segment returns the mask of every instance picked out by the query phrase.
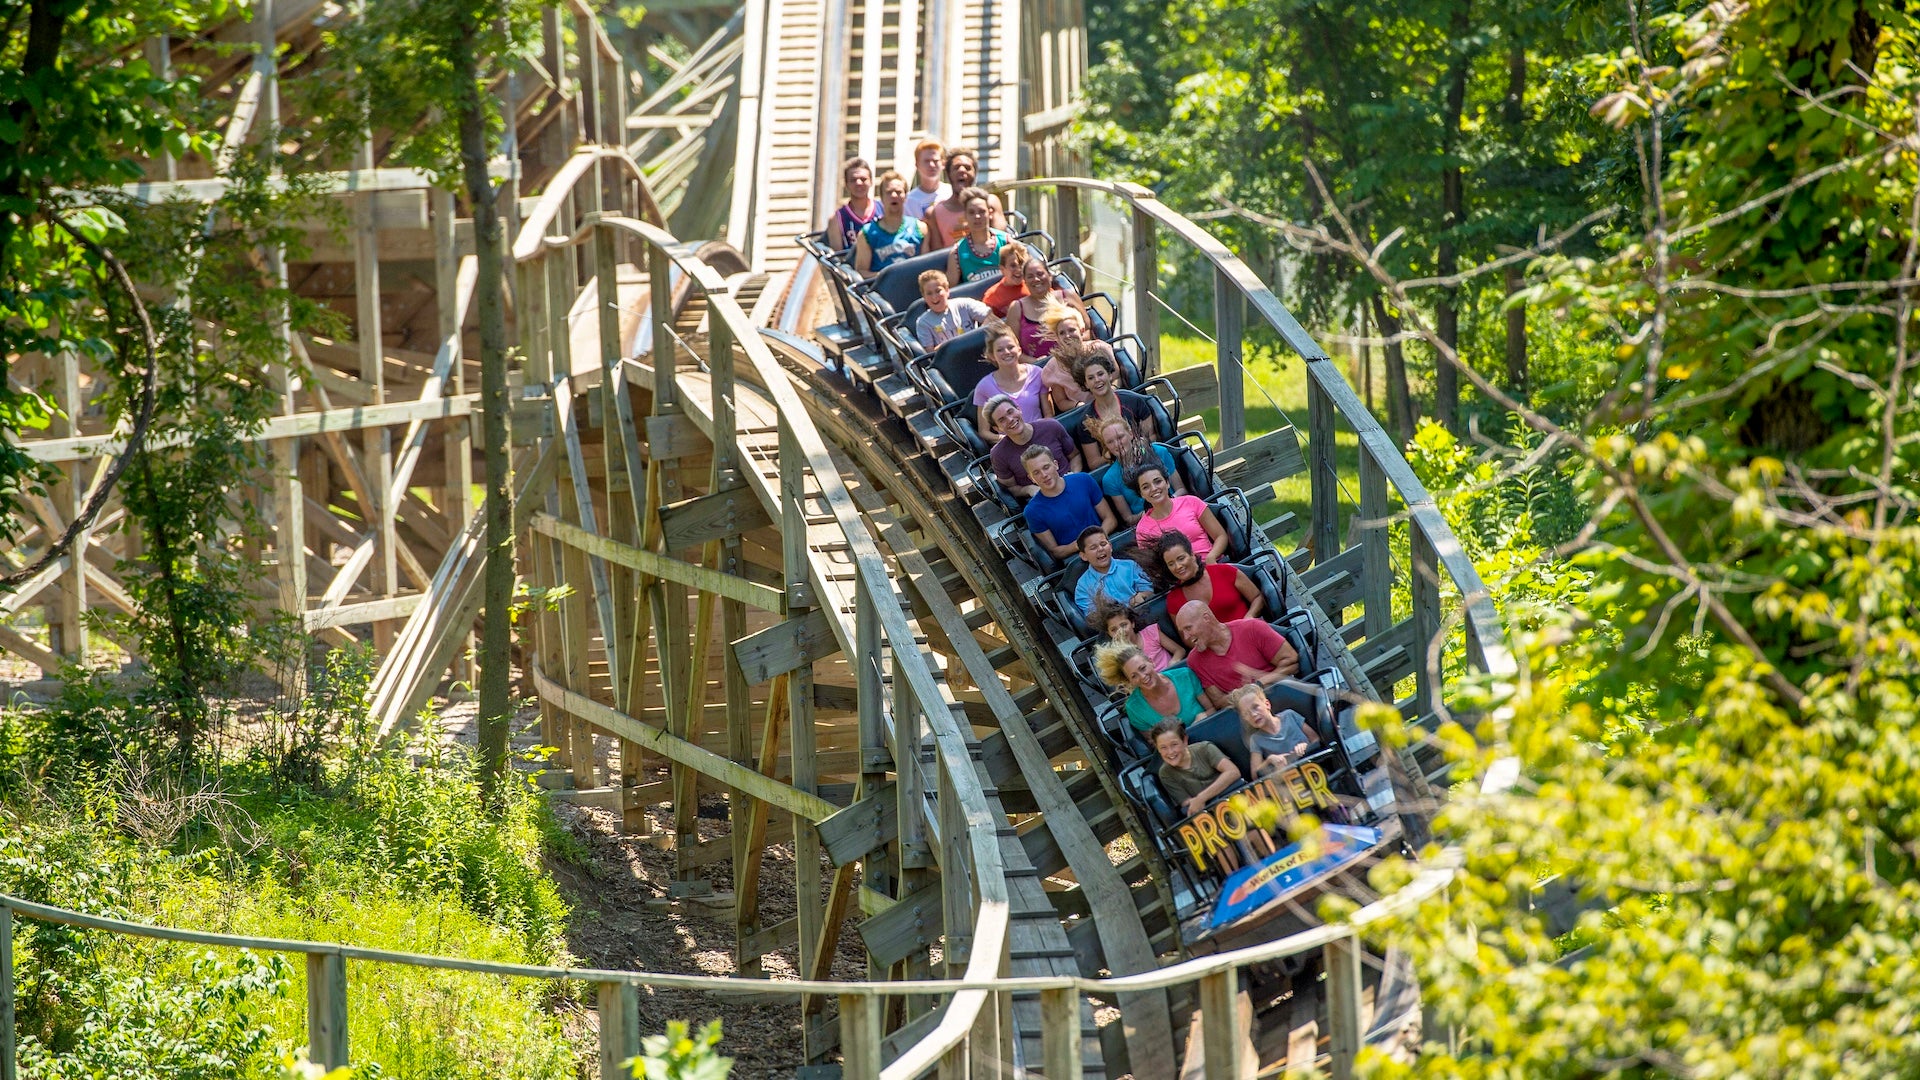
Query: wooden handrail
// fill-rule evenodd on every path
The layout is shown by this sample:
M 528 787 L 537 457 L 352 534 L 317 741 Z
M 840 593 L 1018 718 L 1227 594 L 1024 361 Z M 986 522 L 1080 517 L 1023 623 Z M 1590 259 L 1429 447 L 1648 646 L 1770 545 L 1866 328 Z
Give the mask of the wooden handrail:
M 665 224 L 642 171 L 625 148 L 589 144 L 581 146 L 549 181 L 532 211 L 524 218 L 511 250 L 515 263 L 525 262 L 540 255 L 546 235 L 565 200 L 596 162 L 605 159 L 620 162 L 639 184 L 642 197 L 642 213 L 659 224 Z
M 360 947 L 338 943 L 192 931 L 90 914 L 0 894 L 0 907 L 34 920 L 151 939 L 270 952 L 337 955 L 345 959 L 509 977 L 624 984 L 720 993 L 864 994 L 884 997 L 972 992 L 1015 993 L 1067 990 L 1104 997 L 1125 992 L 1176 987 L 1209 975 L 1315 950 L 1334 940 L 1353 936 L 1360 928 L 1406 914 L 1452 881 L 1458 870 L 1459 854 L 1450 848 L 1404 888 L 1357 911 L 1346 923 L 1323 925 L 1259 945 L 1198 958 L 1149 972 L 1117 977 L 1041 976 L 873 981 L 791 980 L 518 964 Z

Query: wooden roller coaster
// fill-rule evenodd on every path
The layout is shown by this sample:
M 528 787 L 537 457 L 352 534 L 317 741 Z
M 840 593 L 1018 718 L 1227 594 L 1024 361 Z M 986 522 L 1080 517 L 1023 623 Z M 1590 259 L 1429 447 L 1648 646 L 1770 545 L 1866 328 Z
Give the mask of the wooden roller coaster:
M 1248 558 L 1262 557 L 1319 661 L 1347 698 L 1384 701 L 1429 728 L 1462 670 L 1510 672 L 1500 624 L 1471 565 L 1406 463 L 1329 359 L 1250 269 L 1203 229 L 1132 184 L 1077 178 L 1062 138 L 1085 53 L 1079 4 L 967 0 L 749 0 L 741 13 L 688 42 L 690 59 L 631 110 L 621 55 L 582 5 L 550 10 L 546 79 L 514 83 L 519 185 L 512 224 L 514 327 L 522 363 L 515 421 L 521 576 L 570 595 L 537 617 L 525 670 L 540 702 L 539 736 L 575 789 L 604 791 L 632 831 L 649 828 L 648 806 L 670 805 L 677 877 L 727 864 L 735 889 L 737 974 L 757 976 L 768 953 L 791 948 L 800 981 L 526 969 L 143 928 L 0 899 L 0 947 L 13 916 L 307 954 L 314 1060 L 344 1065 L 346 961 L 410 963 L 586 980 L 601 986 L 602 1075 L 636 1046 L 635 988 L 786 989 L 800 997 L 808 1060 L 840 1055 L 846 1076 L 986 1075 L 1224 1077 L 1322 1062 L 1344 1077 L 1362 1043 L 1395 1038 L 1418 996 L 1393 957 L 1369 969 L 1360 929 L 1444 886 L 1444 864 L 1382 901 L 1350 869 L 1333 885 L 1367 905 L 1350 922 L 1323 927 L 1295 901 L 1280 941 L 1193 932 L 1211 886 L 1167 857 L 1166 828 L 1133 793 L 1101 702 L 1083 686 L 1059 624 L 1035 607 L 1041 573 L 996 546 L 1009 527 L 930 397 L 819 253 L 795 242 L 821 219 L 843 154 L 897 155 L 926 127 L 965 133 L 1008 200 L 1082 289 L 1116 285 L 1107 323 L 1126 327 L 1140 376 L 1159 376 L 1160 269 L 1170 254 L 1212 272 L 1216 364 L 1165 374 L 1181 430 L 1217 415 L 1209 475 L 1241 493 Z M 469 504 L 471 239 L 452 199 L 369 161 L 341 181 L 354 203 L 356 342 L 290 341 L 290 365 L 312 373 L 265 436 L 273 445 L 275 603 L 336 638 L 364 625 L 383 652 L 373 708 L 385 731 L 406 724 L 458 664 L 478 607 L 481 518 Z M 0 645 L 50 669 L 75 652 L 75 606 L 112 593 L 100 568 L 130 550 L 108 518 L 79 556 L 5 603 L 51 602 L 45 641 L 0 625 Z M 1242 361 L 1248 314 L 1306 364 L 1310 401 L 1305 448 L 1293 426 L 1247 439 Z M 1417 847 L 1445 768 L 1422 750 L 1373 750 L 1383 784 L 1358 793 Z M 380 267 L 420 230 L 432 280 L 403 325 L 428 327 L 432 351 L 394 342 Z M 797 913 L 770 923 L 759 915 L 763 851 L 790 842 L 796 855 Z M 111 435 L 71 430 L 33 446 L 68 469 L 70 495 Z M 1308 520 L 1262 516 L 1277 483 L 1304 472 L 1312 498 Z M 867 982 L 832 981 L 831 958 L 850 935 L 868 956 Z M 1341 488 L 1334 451 L 1343 437 L 1358 443 L 1358 498 Z M 701 796 L 725 799 L 727 836 L 700 839 Z M 43 537 L 62 528 L 60 495 L 39 509 Z M 77 359 L 63 368 L 76 405 L 87 381 Z M 730 243 L 679 240 L 720 226 Z M 731 160 L 731 203 L 712 197 Z M 258 26 L 286 38 L 298 18 Z

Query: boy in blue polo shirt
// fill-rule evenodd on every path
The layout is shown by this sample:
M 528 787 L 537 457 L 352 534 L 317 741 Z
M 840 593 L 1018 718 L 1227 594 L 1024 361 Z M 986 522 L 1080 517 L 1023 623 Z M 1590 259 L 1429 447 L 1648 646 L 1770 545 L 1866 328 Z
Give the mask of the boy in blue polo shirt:
M 1132 558 L 1114 558 L 1110 537 L 1098 526 L 1090 526 L 1077 537 L 1078 553 L 1088 566 L 1078 579 L 1075 590 L 1075 602 L 1083 616 L 1088 613 L 1096 600 L 1103 593 L 1117 603 L 1130 606 L 1139 604 L 1153 596 L 1153 586 L 1144 570 Z
M 1114 529 L 1114 519 L 1100 486 L 1086 473 L 1073 473 L 1063 476 L 1051 450 L 1040 445 L 1030 445 L 1020 459 L 1037 491 L 1025 509 L 1026 523 L 1035 540 L 1057 558 L 1064 560 L 1077 553 L 1076 540 L 1088 527 L 1097 526 L 1109 532 Z

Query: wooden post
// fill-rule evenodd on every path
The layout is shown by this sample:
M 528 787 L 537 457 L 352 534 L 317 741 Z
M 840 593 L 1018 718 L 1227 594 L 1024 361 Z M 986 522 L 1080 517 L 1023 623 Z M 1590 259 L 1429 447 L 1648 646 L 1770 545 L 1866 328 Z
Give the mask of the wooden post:
M 636 986 L 626 982 L 603 982 L 598 984 L 597 1008 L 599 1023 L 599 1080 L 629 1080 L 631 1074 L 625 1066 L 627 1061 L 639 1055 L 641 1051 Z
M 1315 562 L 1326 562 L 1340 553 L 1340 513 L 1335 433 L 1336 411 L 1331 398 L 1319 384 L 1319 379 L 1328 376 L 1338 378 L 1338 371 L 1322 372 L 1319 366 L 1330 361 L 1308 361 L 1309 437 L 1309 467 L 1311 510 L 1311 530 L 1309 541 Z M 1342 621 L 1338 612 L 1331 612 L 1328 617 L 1337 625 Z
M 309 1060 L 329 1071 L 348 1065 L 348 1025 L 345 958 L 336 952 L 314 952 L 306 954 Z
M 1436 712 L 1443 672 L 1429 667 L 1428 656 L 1441 632 L 1438 559 L 1430 540 L 1417 521 L 1410 524 L 1410 585 L 1413 625 L 1413 642 L 1409 647 L 1416 661 L 1416 717 Z M 1436 658 L 1436 667 L 1444 664 L 1444 650 Z
M 370 391 L 372 404 L 386 402 L 380 295 L 381 289 L 374 192 L 356 194 L 353 201 L 353 236 L 356 314 L 355 327 L 362 379 Z M 369 585 L 376 599 L 392 596 L 398 573 L 391 486 L 392 472 L 391 434 L 387 428 L 370 428 L 362 433 L 360 468 L 366 482 L 369 505 L 360 508 L 375 539 Z M 376 649 L 384 653 L 392 644 L 393 624 L 390 620 L 374 623 Z M 355 169 L 370 170 L 374 167 L 372 142 L 368 140 L 357 150 Z
M 1353 936 L 1345 936 L 1328 943 L 1323 950 L 1331 1057 L 1330 1072 L 1333 1080 L 1351 1080 L 1354 1074 L 1354 1060 L 1362 1045 L 1361 1000 L 1362 980 L 1360 940 Z
M 1385 633 L 1393 624 L 1391 601 L 1393 578 L 1388 522 L 1389 506 L 1387 481 L 1370 446 L 1363 442 L 1359 448 L 1360 523 L 1359 527 L 1362 549 L 1362 591 L 1366 632 L 1369 638 Z
M 1076 256 L 1080 254 L 1081 222 L 1079 189 L 1066 186 L 1055 188 L 1056 250 L 1059 257 Z M 1083 283 L 1083 287 L 1090 289 L 1091 284 Z
M 460 395 L 466 393 L 465 370 L 460 350 L 462 326 L 457 307 L 457 284 L 459 257 L 456 233 L 456 209 L 453 195 L 437 188 L 429 194 L 435 247 L 435 271 L 439 335 L 443 343 L 452 341 L 455 351 L 447 385 L 451 394 Z M 441 425 L 444 457 L 444 473 L 440 508 L 448 524 L 449 535 L 457 536 L 474 515 L 471 430 L 469 423 L 455 422 Z M 470 632 L 454 663 L 455 680 L 471 682 L 474 678 L 472 636 Z M 524 290 L 515 296 L 525 302 L 532 290 Z M 529 272 L 538 276 L 542 263 L 535 262 Z M 550 373 L 542 381 L 550 383 Z
M 1244 393 L 1243 332 L 1244 300 L 1231 276 L 1216 268 L 1214 278 L 1214 306 L 1217 364 L 1220 401 L 1220 435 L 1222 447 L 1234 447 L 1246 440 Z
M 943 866 L 940 878 L 944 935 L 943 955 L 948 977 L 957 978 L 963 974 L 971 955 L 975 899 L 968 884 L 968 877 L 960 866 Z M 946 763 L 937 761 L 935 767 L 937 812 L 939 816 L 940 836 L 947 851 L 957 854 L 965 851 L 966 823 L 960 809 Z
M 1143 374 L 1149 376 L 1158 375 L 1160 366 L 1159 314 L 1154 295 L 1157 290 L 1158 248 L 1155 219 L 1143 209 L 1135 207 L 1132 220 L 1133 329 L 1142 341 L 1144 354 L 1139 360 Z
M 747 830 L 744 844 L 745 860 L 735 862 L 736 914 L 736 966 L 740 977 L 757 977 L 761 974 L 760 951 L 749 952 L 743 947 L 750 937 L 762 928 L 759 916 L 759 878 L 763 860 L 769 808 L 756 800 L 746 800 Z M 759 771 L 770 778 L 775 773 L 782 730 L 791 696 L 787 692 L 788 674 L 774 677 L 770 685 L 761 737 Z
M 1240 1041 L 1237 1004 L 1238 988 L 1237 969 L 1229 968 L 1204 975 L 1199 982 L 1204 1070 L 1206 1080 L 1236 1080 Z
M 881 997 L 872 993 L 856 992 L 839 995 L 839 1024 L 843 1056 L 842 1075 L 845 1080 L 877 1080 L 882 1064 L 881 1046 L 883 1031 Z
M 808 572 L 808 528 L 806 508 L 805 453 L 788 418 L 783 415 L 779 422 L 779 453 L 782 556 L 788 619 L 802 617 L 817 604 Z M 799 970 L 812 971 L 825 920 L 821 894 L 820 843 L 813 824 L 795 816 L 793 824 L 794 837 Z M 788 687 L 791 734 L 792 786 L 806 793 L 819 794 L 811 657 L 802 654 L 800 666 L 789 673 Z M 806 1060 L 812 1060 L 814 1047 L 809 1036 L 805 1050 Z
M 884 643 L 875 603 L 894 601 L 892 596 L 877 598 L 870 593 L 864 576 L 855 577 L 855 654 L 849 658 L 855 666 L 856 702 L 860 735 L 861 775 L 855 799 L 871 795 L 885 783 L 888 760 L 892 758 L 886 727 L 886 691 L 880 667 Z M 890 896 L 897 896 L 898 862 L 890 844 L 869 853 L 862 861 L 862 885 Z M 868 978 L 877 980 L 886 978 L 886 970 L 869 959 Z
M 88 652 L 87 631 L 84 616 L 87 606 L 86 550 L 91 541 L 85 529 L 75 537 L 58 590 L 49 590 L 55 600 L 48 620 L 52 651 L 74 663 L 85 665 Z M 49 426 L 54 435 L 81 436 L 81 420 L 84 407 L 79 384 L 79 356 L 69 351 L 53 355 L 55 395 L 60 413 Z M 56 532 L 81 513 L 87 481 L 87 463 L 73 460 L 56 466 L 61 479 L 52 486 L 51 501 L 64 521 L 45 523 Z M 59 671 L 43 672 L 53 678 Z
M 564 637 L 560 612 L 543 604 L 535 617 L 540 672 L 557 683 L 566 685 Z M 569 747 L 571 740 L 569 717 L 542 697 L 540 704 L 540 741 L 555 748 L 554 765 L 561 769 L 570 768 L 572 759 Z M 534 532 L 529 535 L 529 553 L 533 571 L 533 582 L 537 587 L 552 588 L 563 580 L 560 571 L 558 545 L 544 534 Z M 558 518 L 558 494 L 550 491 L 548 497 L 548 511 Z
M 1070 988 L 1041 990 L 1040 994 L 1044 1071 L 1047 1080 L 1078 1080 L 1083 1074 L 1081 1019 L 1078 993 Z
M 14 966 L 12 922 L 12 909 L 0 904 L 0 1080 L 17 1080 L 16 1007 L 13 970 Z

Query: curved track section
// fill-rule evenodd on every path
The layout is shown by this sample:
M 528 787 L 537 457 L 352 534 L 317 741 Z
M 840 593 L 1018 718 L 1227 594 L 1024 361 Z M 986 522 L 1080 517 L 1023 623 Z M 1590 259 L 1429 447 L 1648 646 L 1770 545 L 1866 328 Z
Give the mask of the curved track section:
M 1193 912 L 1192 875 L 1174 872 L 1166 839 L 1122 791 L 1115 768 L 1131 760 L 1105 738 L 1100 713 L 1064 656 L 1065 627 L 1036 614 L 1034 573 L 990 540 L 1005 513 L 979 489 L 982 479 L 950 425 L 935 417 L 928 382 L 899 367 L 898 334 L 859 310 L 866 304 L 830 269 L 821 274 L 843 318 L 819 331 L 833 359 L 817 343 L 775 330 L 763 331 L 813 391 L 808 406 L 856 473 L 885 492 L 886 507 L 863 506 L 886 544 L 921 543 L 917 557 L 958 576 L 942 596 L 911 587 L 922 619 L 949 631 L 943 650 L 979 690 L 970 718 L 983 735 L 983 760 L 1037 870 L 1058 875 L 1045 890 L 1084 974 L 1138 972 L 1182 954 L 1180 916 Z M 1071 177 L 997 184 L 1003 189 L 1052 189 L 1054 221 L 1078 223 L 1083 197 L 1109 197 L 1133 220 L 1133 262 L 1157 258 L 1157 229 L 1213 262 L 1220 298 L 1246 304 L 1308 364 L 1314 438 L 1303 456 L 1291 427 L 1246 445 L 1238 401 L 1238 341 L 1223 343 L 1210 388 L 1189 375 L 1182 380 L 1196 399 L 1221 408 L 1220 424 L 1233 441 L 1219 448 L 1219 479 L 1254 487 L 1252 502 L 1272 497 L 1271 482 L 1308 470 L 1314 505 L 1312 521 L 1282 524 L 1283 535 L 1304 526 L 1309 546 L 1274 561 L 1283 597 L 1294 597 L 1309 616 L 1316 664 L 1337 670 L 1336 684 L 1397 706 L 1416 722 L 1432 727 L 1445 674 L 1438 595 L 1442 577 L 1464 598 L 1464 645 L 1470 667 L 1511 671 L 1503 633 L 1477 575 L 1394 445 L 1357 400 L 1336 368 L 1260 280 L 1210 234 L 1133 186 Z M 1444 766 L 1426 749 L 1376 756 L 1385 767 L 1368 799 L 1394 807 L 1398 834 L 1422 842 Z M 1106 1040 L 1111 1062 L 1142 1075 L 1172 1075 L 1171 1037 L 1191 1002 L 1123 1001 L 1124 1037 Z M 1263 1007 L 1285 1013 L 1255 1023 L 1270 1036 L 1258 1056 L 1299 1067 L 1317 1056 L 1311 1034 L 1326 1012 L 1311 977 Z M 1340 549 L 1341 492 L 1331 456 L 1336 422 L 1353 427 L 1363 448 L 1359 503 L 1347 515 L 1359 542 Z M 1389 957 L 1376 977 L 1379 1010 L 1370 1036 L 1385 1039 L 1418 1005 L 1406 971 Z M 1136 273 L 1128 309 L 1138 317 L 1159 302 L 1150 271 Z M 1387 531 L 1392 513 L 1410 522 L 1411 545 L 1397 557 Z M 1391 603 L 1396 578 L 1411 585 L 1413 611 L 1396 621 Z M 1343 874 L 1328 884 L 1363 902 L 1374 898 L 1357 875 Z M 1373 742 L 1342 722 L 1342 741 L 1349 752 Z M 1151 375 L 1156 351 L 1135 338 L 1133 345 Z M 1254 552 L 1274 549 L 1262 530 L 1251 528 Z M 786 324 L 810 297 L 789 296 Z M 1094 237 L 1062 236 L 1068 254 Z

